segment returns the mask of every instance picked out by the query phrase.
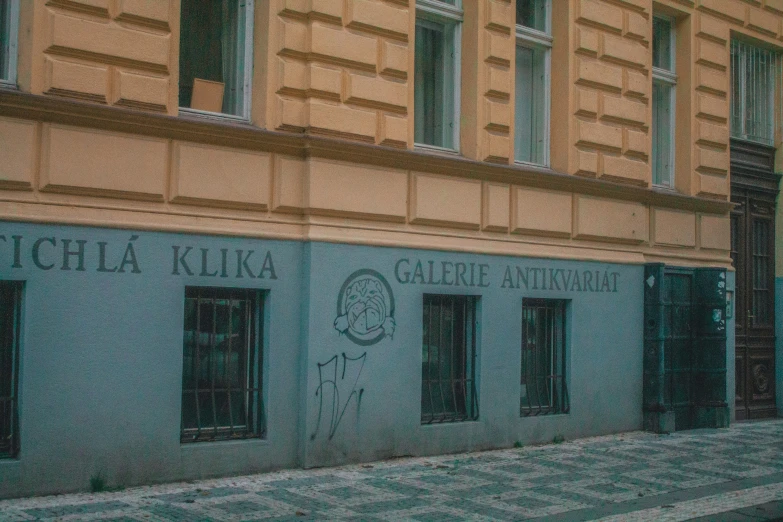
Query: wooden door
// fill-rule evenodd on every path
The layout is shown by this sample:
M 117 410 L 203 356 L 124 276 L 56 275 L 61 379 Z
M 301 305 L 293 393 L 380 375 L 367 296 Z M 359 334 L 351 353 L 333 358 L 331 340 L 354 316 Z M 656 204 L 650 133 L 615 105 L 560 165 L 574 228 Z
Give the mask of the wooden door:
M 735 303 L 736 411 L 736 420 L 776 417 L 775 391 L 774 274 L 775 201 L 777 178 L 772 172 L 770 160 L 756 164 L 746 145 L 739 152 L 732 146 L 732 201 L 737 205 L 731 214 L 731 253 L 736 273 Z M 759 167 L 768 163 L 770 168 L 764 173 Z M 749 163 L 756 168 L 751 170 Z

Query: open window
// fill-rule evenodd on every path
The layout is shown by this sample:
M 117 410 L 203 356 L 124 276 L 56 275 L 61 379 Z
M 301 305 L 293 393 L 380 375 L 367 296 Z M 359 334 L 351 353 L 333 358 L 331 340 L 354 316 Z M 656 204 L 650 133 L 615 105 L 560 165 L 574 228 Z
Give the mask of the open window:
M 253 0 L 181 0 L 179 104 L 182 111 L 249 120 L 250 90 L 252 74 Z

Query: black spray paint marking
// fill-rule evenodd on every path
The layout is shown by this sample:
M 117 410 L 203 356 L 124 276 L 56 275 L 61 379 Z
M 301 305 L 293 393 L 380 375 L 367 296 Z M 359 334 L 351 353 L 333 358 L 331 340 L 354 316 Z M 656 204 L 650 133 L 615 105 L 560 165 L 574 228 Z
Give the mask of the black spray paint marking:
M 366 360 L 367 352 L 355 358 L 348 357 L 342 352 L 343 367 L 339 383 L 344 383 L 349 362 L 360 364 L 351 364 L 351 370 L 356 372 L 355 378 L 345 403 L 341 403 L 338 382 L 338 373 L 339 359 L 337 354 L 324 363 L 317 363 L 319 378 L 319 384 L 314 395 L 319 398 L 319 411 L 315 429 L 310 438 L 314 440 L 319 431 L 324 412 L 325 403 L 324 396 L 324 391 L 327 386 L 332 386 L 332 397 L 328 436 L 328 440 L 331 440 L 336 432 L 352 398 L 356 397 L 357 412 L 360 406 L 364 388 L 355 389 L 360 377 Z M 333 365 L 332 378 L 324 380 L 324 374 L 328 371 L 323 368 Z M 354 370 L 358 367 L 358 371 Z

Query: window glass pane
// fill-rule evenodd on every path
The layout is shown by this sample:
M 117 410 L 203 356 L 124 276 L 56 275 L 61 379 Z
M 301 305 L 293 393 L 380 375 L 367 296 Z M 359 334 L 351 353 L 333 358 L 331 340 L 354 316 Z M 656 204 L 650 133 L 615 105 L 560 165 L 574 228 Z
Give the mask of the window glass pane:
M 672 29 L 670 20 L 658 18 L 653 18 L 653 66 L 662 69 L 673 71 L 672 46 Z
M 547 30 L 546 25 L 546 14 L 547 0 L 516 0 L 516 24 L 544 32 Z
M 454 83 L 453 27 L 444 23 L 433 22 L 428 20 L 417 20 L 416 31 L 415 68 L 415 134 L 414 139 L 416 143 L 431 145 L 448 148 L 454 148 L 454 90 Z
M 546 143 L 546 80 L 545 61 L 546 51 L 539 48 L 518 46 L 516 52 L 516 65 L 515 136 L 515 160 L 541 164 L 545 163 Z
M 522 337 L 520 405 L 522 415 L 531 415 L 565 413 L 569 412 L 569 405 L 566 379 L 565 350 L 565 301 L 550 299 L 524 299 L 522 315 Z
M 0 79 L 8 79 L 10 76 L 10 71 L 8 71 L 10 59 L 10 22 L 11 0 L 0 0 Z
M 731 128 L 732 136 L 769 145 L 774 144 L 775 122 L 775 98 L 776 84 L 780 78 L 780 55 L 768 49 L 760 48 L 734 39 L 731 44 L 732 72 L 732 88 L 731 99 L 732 113 Z
M 180 74 L 179 96 L 180 106 L 201 109 L 211 105 L 221 108 L 218 112 L 241 116 L 245 111 L 245 87 L 246 11 L 245 0 L 226 0 L 221 2 L 212 0 L 182 0 L 181 9 Z M 217 101 L 205 105 L 201 102 L 193 104 L 193 88 L 196 79 L 217 83 L 210 85 L 210 93 L 207 97 L 208 101 Z M 220 83 L 223 89 L 222 102 L 220 98 Z
M 652 123 L 653 143 L 652 154 L 653 184 L 671 187 L 673 179 L 672 150 L 672 143 L 674 132 L 672 121 L 672 98 L 673 87 L 664 83 L 653 82 L 653 119 Z
M 475 356 L 475 298 L 463 296 L 424 295 L 422 361 L 421 419 L 423 423 L 453 422 L 458 421 L 473 420 L 478 417 L 474 362 Z
M 259 300 L 254 290 L 202 288 L 186 288 L 184 326 L 182 406 L 182 442 L 254 437 L 264 436 L 261 412 L 260 360 L 261 354 L 255 317 L 262 315 L 255 309 Z

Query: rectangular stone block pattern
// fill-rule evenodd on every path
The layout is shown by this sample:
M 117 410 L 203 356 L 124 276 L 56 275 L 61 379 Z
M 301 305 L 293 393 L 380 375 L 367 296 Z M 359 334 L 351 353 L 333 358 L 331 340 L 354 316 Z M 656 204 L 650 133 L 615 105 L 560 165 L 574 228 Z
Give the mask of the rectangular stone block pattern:
M 483 192 L 483 212 L 484 216 L 483 227 L 486 230 L 501 231 L 507 231 L 509 226 L 510 212 L 510 189 L 508 185 L 491 183 L 484 183 Z
M 696 215 L 689 212 L 681 212 L 664 209 L 653 209 L 654 223 L 654 242 L 661 245 L 685 247 L 694 247 L 696 244 Z
M 697 139 L 702 142 L 719 147 L 724 147 L 728 144 L 729 136 L 729 131 L 727 125 L 699 120 L 697 120 Z
M 149 138 L 48 124 L 44 125 L 41 172 L 41 189 L 46 190 L 156 200 L 162 200 L 168 173 L 168 140 Z
M 456 179 L 434 175 L 427 175 L 414 172 L 411 190 L 412 212 L 412 223 L 441 224 L 464 228 L 479 228 L 481 221 L 481 213 L 482 187 L 480 181 Z
M 28 188 L 32 186 L 37 151 L 36 142 L 36 131 L 37 123 L 31 121 L 0 117 L 0 141 L 3 151 L 3 158 L 0 162 L 0 188 Z
M 774 37 L 779 33 L 779 27 L 780 19 L 774 16 L 770 16 L 770 12 L 765 12 L 759 9 L 749 8 L 748 19 L 748 27 L 753 30 Z
M 342 91 L 342 83 L 343 73 L 340 69 L 312 64 L 309 65 L 309 89 L 321 93 L 333 94 L 338 99 Z
M 649 50 L 637 40 L 633 40 L 612 35 L 607 33 L 602 35 L 603 42 L 602 47 L 601 57 L 605 59 L 621 62 L 635 67 L 644 68 L 648 67 L 648 58 Z
M 697 35 L 702 37 L 711 38 L 724 44 L 729 41 L 730 30 L 728 25 L 723 21 L 706 14 L 702 13 L 696 16 L 698 30 Z
M 376 0 L 348 0 L 348 27 L 363 28 L 393 35 L 407 40 L 408 24 L 408 9 L 395 6 Z
M 620 96 L 614 96 L 606 94 L 602 96 L 603 108 L 601 117 L 626 122 L 633 125 L 644 126 L 647 122 L 647 105 L 635 99 L 631 99 Z
M 105 23 L 69 16 L 54 12 L 49 12 L 49 41 L 52 48 L 70 49 L 146 64 L 151 64 L 167 69 L 170 55 L 170 35 L 132 29 L 113 23 Z
M 281 51 L 285 53 L 304 54 L 308 52 L 307 45 L 308 33 L 307 26 L 302 23 L 298 20 L 294 20 L 278 18 L 279 38 L 279 46 Z
M 170 0 L 119 0 L 118 9 L 120 17 L 125 16 L 140 18 L 168 23 L 171 13 Z
M 743 24 L 745 19 L 745 6 L 742 2 L 722 0 L 698 0 L 698 7 L 701 9 L 724 18 L 734 23 Z
M 610 178 L 616 181 L 620 180 L 624 181 L 628 181 L 638 185 L 647 185 L 651 180 L 651 166 L 645 161 L 635 159 L 631 159 L 604 154 L 603 159 L 603 169 L 602 178 Z
M 577 129 L 578 144 L 590 145 L 600 147 L 605 147 L 620 150 L 622 147 L 622 128 L 606 124 L 589 122 L 578 120 L 576 121 Z
M 108 67 L 103 65 L 87 64 L 69 61 L 47 56 L 45 60 L 44 93 L 62 95 L 70 97 L 85 99 L 96 102 L 107 103 L 108 77 Z
M 636 243 L 646 242 L 649 238 L 648 227 L 648 210 L 643 204 L 631 202 L 624 202 L 587 196 L 579 196 L 577 200 L 575 229 L 577 238 L 592 239 Z
M 388 114 L 383 114 L 381 118 L 381 128 L 379 133 L 378 140 L 381 144 L 403 147 L 407 146 L 408 136 L 408 119 L 404 117 L 399 117 Z
M 701 248 L 715 249 L 727 251 L 730 250 L 730 219 L 726 216 L 704 214 L 700 216 L 700 244 Z
M 623 71 L 621 67 L 602 63 L 594 59 L 583 57 L 577 57 L 578 71 L 578 83 L 585 83 L 605 88 L 609 90 L 621 90 L 623 86 Z
M 697 60 L 700 63 L 705 63 L 724 68 L 728 68 L 729 64 L 729 50 L 726 44 L 721 44 L 714 41 L 701 38 L 696 38 Z
M 387 74 L 403 78 L 407 78 L 408 62 L 408 47 L 401 44 L 389 41 L 383 41 L 381 45 L 381 57 L 379 65 L 379 69 L 382 74 Z
M 408 91 L 406 83 L 358 73 L 347 73 L 346 93 L 347 95 L 346 101 L 351 102 L 360 102 L 367 103 L 378 106 L 389 106 L 400 109 L 404 112 L 406 110 L 408 99 Z
M 728 120 L 729 114 L 729 103 L 727 98 L 720 97 L 704 93 L 697 93 L 695 97 L 696 105 L 696 110 L 697 116 L 720 120 L 724 122 Z
M 618 32 L 622 31 L 623 25 L 623 11 L 618 7 L 599 0 L 579 0 L 578 3 L 579 8 L 577 21 L 585 22 L 598 25 L 610 30 L 613 30 Z
M 305 63 L 297 60 L 280 58 L 278 61 L 278 78 L 280 91 L 285 92 L 297 92 L 302 95 L 308 88 L 308 68 Z
M 251 152 L 184 142 L 174 142 L 173 148 L 171 197 L 173 202 L 182 203 L 194 203 L 217 206 L 242 207 L 265 209 L 269 205 L 271 176 L 271 154 Z
M 298 211 L 304 208 L 304 187 L 306 174 L 308 166 L 306 161 L 300 158 L 276 155 L 274 159 L 273 179 L 273 193 L 272 208 L 276 211 Z
M 511 61 L 514 47 L 511 41 L 510 35 L 488 31 L 484 32 L 486 43 L 486 54 L 487 60 L 497 62 L 503 65 L 509 65 Z
M 721 199 L 727 199 L 729 192 L 729 183 L 727 178 L 723 176 L 701 173 L 696 172 L 695 175 L 698 189 L 696 193 L 700 196 L 711 197 Z
M 516 187 L 514 191 L 514 213 L 513 232 L 518 233 L 566 237 L 570 237 L 572 230 L 572 207 L 573 197 L 571 193 L 548 191 L 549 190 Z
M 487 27 L 491 27 L 497 29 L 507 29 L 515 23 L 514 18 L 514 12 L 511 4 L 503 0 L 489 0 L 486 4 L 487 8 Z
M 309 124 L 309 129 L 329 134 L 335 134 L 365 137 L 372 141 L 375 137 L 376 131 L 376 111 L 355 109 L 341 105 L 325 103 L 312 99 L 308 100 Z
M 728 90 L 729 78 L 727 71 L 721 71 L 702 65 L 696 65 L 696 83 L 699 88 L 707 89 L 721 95 L 726 95 Z
M 305 191 L 306 195 L 305 203 L 310 212 L 331 215 L 355 215 L 363 217 L 403 222 L 407 217 L 408 172 L 404 170 L 377 168 L 323 160 L 310 159 Z
M 724 175 L 728 172 L 729 164 L 729 155 L 727 151 L 720 151 L 696 146 L 697 169 L 701 170 L 705 170 Z
M 311 52 L 325 59 L 335 58 L 361 65 L 375 66 L 377 57 L 377 38 L 368 37 L 355 34 L 318 23 L 314 23 L 311 27 L 310 41 L 311 45 Z
M 114 104 L 122 106 L 137 107 L 154 110 L 162 111 L 166 110 L 169 94 L 169 77 L 153 76 L 141 74 L 130 71 L 115 68 L 113 87 L 114 94 L 113 99 Z

